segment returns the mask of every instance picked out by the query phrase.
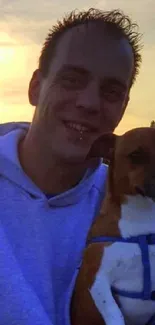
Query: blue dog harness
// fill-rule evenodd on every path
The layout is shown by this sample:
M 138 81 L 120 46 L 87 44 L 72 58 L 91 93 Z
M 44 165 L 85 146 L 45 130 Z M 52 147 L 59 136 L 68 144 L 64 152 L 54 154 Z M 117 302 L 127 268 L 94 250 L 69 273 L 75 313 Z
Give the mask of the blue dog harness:
M 113 293 L 122 296 L 126 297 L 131 298 L 146 300 L 151 300 L 155 301 L 155 291 L 151 291 L 151 283 L 150 268 L 149 251 L 148 246 L 150 245 L 154 245 L 155 243 L 155 234 L 148 234 L 150 235 L 146 235 L 134 236 L 126 239 L 122 237 L 112 237 L 104 236 L 94 237 L 87 243 L 89 244 L 103 242 L 115 242 L 132 243 L 136 243 L 139 245 L 141 252 L 143 268 L 143 291 L 138 293 L 133 291 L 129 292 L 128 292 L 124 290 L 120 290 L 113 287 L 111 288 Z

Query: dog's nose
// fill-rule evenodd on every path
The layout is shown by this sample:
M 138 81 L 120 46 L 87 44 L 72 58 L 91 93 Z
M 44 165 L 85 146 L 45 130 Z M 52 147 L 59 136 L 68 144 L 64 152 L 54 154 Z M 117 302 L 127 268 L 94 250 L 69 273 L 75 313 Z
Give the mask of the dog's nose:
M 136 193 L 140 195 L 145 197 L 146 196 L 145 191 L 145 189 L 139 186 L 135 186 Z
M 152 198 L 154 201 L 155 199 L 155 178 L 154 176 L 151 180 L 145 183 L 144 188 L 145 196 Z

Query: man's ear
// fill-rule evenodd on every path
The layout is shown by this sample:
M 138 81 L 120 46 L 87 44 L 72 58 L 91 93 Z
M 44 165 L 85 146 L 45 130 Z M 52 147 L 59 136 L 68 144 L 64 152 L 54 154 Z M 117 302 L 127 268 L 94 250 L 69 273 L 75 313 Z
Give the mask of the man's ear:
M 112 133 L 105 133 L 97 139 L 96 139 L 91 148 L 88 154 L 87 158 L 99 157 L 103 158 L 107 160 L 110 160 L 112 156 L 112 154 L 115 148 L 116 141 L 118 136 Z
M 29 101 L 31 105 L 36 107 L 38 103 L 40 91 L 41 81 L 41 73 L 39 69 L 35 70 L 33 74 L 30 82 L 29 85 L 28 93 Z

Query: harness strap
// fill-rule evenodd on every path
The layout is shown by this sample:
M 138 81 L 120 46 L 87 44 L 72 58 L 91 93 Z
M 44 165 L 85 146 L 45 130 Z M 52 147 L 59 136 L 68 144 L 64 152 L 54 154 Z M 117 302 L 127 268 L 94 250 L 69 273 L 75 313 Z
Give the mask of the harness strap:
M 143 293 L 142 293 L 144 301 L 145 300 L 150 300 L 151 298 L 151 284 L 150 267 L 149 252 L 147 240 L 146 236 L 141 236 L 143 237 L 139 238 L 139 246 L 141 250 L 142 259 L 143 269 Z
M 88 243 L 88 245 L 93 243 L 106 242 L 116 242 L 133 243 L 137 243 L 139 246 L 141 251 L 143 270 L 143 291 L 141 292 L 128 292 L 124 290 L 120 290 L 112 286 L 112 289 L 113 293 L 118 294 L 125 297 L 132 298 L 147 300 L 155 300 L 154 290 L 152 293 L 151 290 L 151 281 L 150 268 L 149 251 L 148 246 L 150 245 L 154 245 L 155 243 L 155 234 L 148 234 L 150 235 L 146 235 L 134 236 L 129 238 L 117 237 L 111 237 L 105 236 L 93 237 Z

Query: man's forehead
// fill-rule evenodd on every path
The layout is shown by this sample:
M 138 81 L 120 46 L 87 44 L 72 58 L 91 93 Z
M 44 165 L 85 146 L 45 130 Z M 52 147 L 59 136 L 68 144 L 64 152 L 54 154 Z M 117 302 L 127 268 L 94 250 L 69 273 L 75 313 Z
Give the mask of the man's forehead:
M 74 27 L 66 32 L 61 38 L 58 43 L 55 56 L 54 61 L 56 65 L 71 64 L 77 66 L 82 66 L 89 71 L 96 74 L 102 75 L 108 73 L 108 76 L 111 73 L 116 75 L 116 77 L 118 73 L 120 75 L 122 70 L 122 77 L 126 78 L 126 74 L 129 75 L 131 71 L 131 67 L 133 64 L 133 55 L 132 50 L 130 45 L 126 39 L 122 37 L 121 38 L 116 35 L 109 34 L 103 23 L 97 24 L 93 23 L 86 24 Z

